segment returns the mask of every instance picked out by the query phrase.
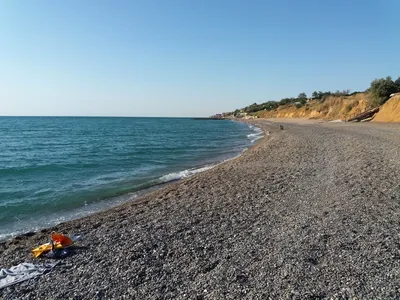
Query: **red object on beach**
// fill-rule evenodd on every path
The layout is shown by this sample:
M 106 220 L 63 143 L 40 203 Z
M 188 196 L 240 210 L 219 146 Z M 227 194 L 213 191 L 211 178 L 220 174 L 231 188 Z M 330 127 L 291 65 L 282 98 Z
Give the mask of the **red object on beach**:
M 67 247 L 66 246 L 72 245 L 73 241 L 67 236 L 59 233 L 54 232 L 53 231 L 51 235 L 51 239 L 55 244 L 59 244 L 63 247 Z

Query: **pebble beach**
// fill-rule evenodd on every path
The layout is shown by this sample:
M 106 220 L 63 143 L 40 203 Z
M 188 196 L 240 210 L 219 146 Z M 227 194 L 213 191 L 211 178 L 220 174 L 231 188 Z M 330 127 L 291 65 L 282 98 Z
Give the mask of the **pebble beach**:
M 400 124 L 354 124 L 299 120 L 250 120 L 252 124 L 261 128 L 266 135 L 240 156 L 201 173 L 169 185 L 114 208 L 33 233 L 29 233 L 0 243 L 0 266 L 4 269 L 23 262 L 43 263 L 50 260 L 32 258 L 29 250 L 47 241 L 51 231 L 82 235 L 72 255 L 64 259 L 50 272 L 34 279 L 0 290 L 0 299 L 396 299 L 400 298 Z

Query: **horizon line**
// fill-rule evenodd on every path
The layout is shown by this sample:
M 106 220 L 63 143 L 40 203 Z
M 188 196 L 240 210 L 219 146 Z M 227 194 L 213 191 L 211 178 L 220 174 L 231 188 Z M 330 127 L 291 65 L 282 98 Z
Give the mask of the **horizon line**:
M 60 117 L 60 118 L 64 117 L 69 118 L 67 117 L 82 118 L 197 118 L 194 116 L 120 116 L 94 115 L 86 115 L 88 116 L 82 115 L 0 115 L 0 119 L 2 117 L 50 117 L 48 118 L 55 117 Z

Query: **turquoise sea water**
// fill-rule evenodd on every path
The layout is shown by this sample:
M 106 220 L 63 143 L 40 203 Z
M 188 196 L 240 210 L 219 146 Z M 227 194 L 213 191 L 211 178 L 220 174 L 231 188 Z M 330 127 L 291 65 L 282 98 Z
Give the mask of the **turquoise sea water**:
M 0 117 L 0 239 L 31 230 L 35 230 L 106 208 L 136 197 L 138 192 L 154 186 L 183 178 L 207 169 L 220 162 L 238 155 L 260 136 L 261 132 L 256 128 L 241 123 L 229 121 L 207 121 L 182 118 L 144 118 L 60 117 Z

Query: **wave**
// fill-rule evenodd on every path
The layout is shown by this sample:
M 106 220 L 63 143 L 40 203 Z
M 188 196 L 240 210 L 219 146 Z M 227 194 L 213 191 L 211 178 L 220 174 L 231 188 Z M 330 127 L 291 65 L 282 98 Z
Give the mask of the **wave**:
M 262 135 L 258 136 L 251 140 L 251 143 L 253 143 L 260 139 L 264 137 L 263 135 L 261 136 Z
M 37 232 L 42 229 L 51 227 L 67 221 L 76 219 L 117 206 L 127 201 L 135 199 L 138 195 L 137 193 L 128 193 L 128 194 L 116 197 L 103 201 L 88 204 L 84 203 L 84 206 L 76 207 L 63 213 L 56 211 L 49 212 L 44 215 L 38 215 L 34 217 L 33 216 L 26 220 L 22 220 L 16 217 L 14 217 L 12 221 L 9 222 L 7 227 L 0 227 L 0 241 L 7 240 L 20 235 L 23 235 L 29 232 Z
M 262 129 L 259 128 L 255 126 L 251 125 L 248 126 L 255 132 L 247 135 L 247 138 L 251 139 L 251 143 L 253 143 L 263 137 L 264 137 L 264 133 L 263 133 Z
M 54 226 L 60 223 L 75 219 L 100 211 L 111 208 L 136 198 L 143 193 L 149 192 L 153 189 L 161 188 L 165 184 L 171 183 L 194 175 L 198 173 L 206 171 L 213 168 L 219 164 L 214 164 L 196 168 L 170 173 L 136 186 L 133 190 L 121 192 L 121 194 L 114 197 L 97 197 L 97 200 L 92 199 L 93 201 L 88 200 L 84 201 L 83 206 L 81 201 L 74 203 L 76 204 L 81 203 L 81 205 L 77 205 L 69 208 L 66 213 L 60 214 L 57 210 L 49 212 L 44 216 L 36 216 L 36 217 L 24 222 L 24 226 L 19 226 L 23 221 L 14 216 L 15 220 L 8 223 L 8 229 L 6 230 L 0 227 L 0 241 L 9 239 L 27 232 L 35 232 L 43 228 Z M 48 206 L 48 203 L 44 203 L 40 206 Z M 38 210 L 38 204 L 35 204 L 36 210 Z M 68 206 L 71 206 L 71 201 L 69 201 Z M 6 219 L 10 220 L 10 216 Z M 60 202 L 58 206 L 62 205 Z
M 56 172 L 73 169 L 77 170 L 81 170 L 84 168 L 96 167 L 100 165 L 97 163 L 86 163 L 64 164 L 59 164 L 53 163 L 51 164 L 43 164 L 29 165 L 20 167 L 16 167 L 12 166 L 10 167 L 0 168 L 0 175 L 7 175 L 12 173 L 15 177 L 17 175 L 28 174 L 30 175 L 36 172 Z
M 248 134 L 247 136 L 248 138 L 253 137 L 260 135 L 260 133 L 251 133 L 253 134 Z
M 202 172 L 203 172 L 212 168 L 216 166 L 214 165 L 210 165 L 212 166 L 207 166 L 195 169 L 189 169 L 177 172 L 170 173 L 163 176 L 158 179 L 159 182 L 162 183 L 167 183 L 173 181 L 175 181 L 189 177 L 197 173 Z

